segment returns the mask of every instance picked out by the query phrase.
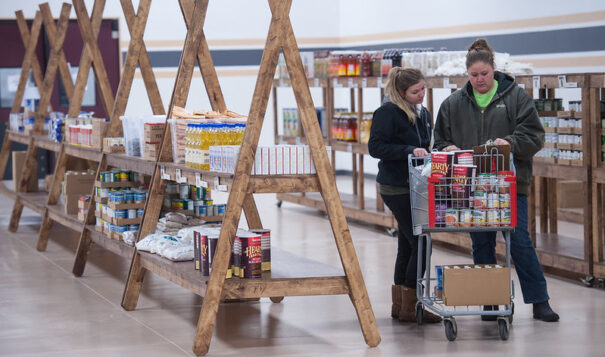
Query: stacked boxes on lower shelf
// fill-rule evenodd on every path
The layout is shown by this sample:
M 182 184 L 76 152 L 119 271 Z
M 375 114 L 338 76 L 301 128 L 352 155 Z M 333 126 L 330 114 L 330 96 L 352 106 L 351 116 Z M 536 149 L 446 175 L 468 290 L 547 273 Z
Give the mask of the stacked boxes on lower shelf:
M 275 146 L 258 146 L 251 174 L 256 175 L 280 175 L 303 174 L 315 174 L 316 170 L 311 155 L 310 147 L 306 145 L 279 145 Z M 228 173 L 233 174 L 238 160 L 240 146 L 212 146 L 209 148 L 210 154 L 210 171 L 222 173 Z M 327 146 L 326 149 L 330 158 L 331 147 Z
M 64 206 L 65 214 L 77 215 L 79 208 L 79 201 L 82 195 L 89 195 L 93 188 L 96 175 L 95 172 L 66 171 L 62 189 L 61 202 Z
M 224 216 L 226 204 L 214 204 L 211 195 L 211 190 L 193 185 L 172 183 L 167 183 L 166 188 L 166 192 L 163 204 L 163 210 L 180 212 L 186 215 L 198 217 L 206 221 L 222 221 L 222 216 Z
M 271 235 L 270 230 L 266 229 L 245 231 L 239 228 L 232 246 L 232 251 L 231 258 L 227 272 L 227 278 L 237 277 L 250 279 L 261 278 L 263 272 L 271 270 Z M 209 228 L 207 229 L 199 229 L 194 231 L 194 268 L 204 276 L 209 276 L 212 269 L 212 264 L 218 241 L 220 230 L 216 228 Z
M 147 199 L 147 190 L 137 188 L 139 185 L 139 173 L 128 171 L 108 171 L 100 173 L 100 181 L 95 182 L 95 204 L 96 226 L 97 230 L 101 231 L 113 239 L 122 240 L 121 234 L 127 231 L 138 231 L 142 219 L 145 203 Z

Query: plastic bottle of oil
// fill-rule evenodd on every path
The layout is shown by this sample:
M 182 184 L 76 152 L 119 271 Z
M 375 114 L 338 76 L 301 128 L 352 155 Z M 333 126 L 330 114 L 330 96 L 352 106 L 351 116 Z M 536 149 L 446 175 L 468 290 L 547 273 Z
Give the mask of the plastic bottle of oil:
M 200 145 L 201 153 L 201 162 L 200 169 L 208 171 L 210 168 L 209 155 L 210 133 L 209 128 L 210 124 L 200 124 L 200 135 L 201 147 Z
M 195 123 L 194 128 L 192 135 L 193 139 L 192 138 L 193 143 L 194 153 L 194 161 L 193 168 L 198 169 L 200 169 L 201 165 L 201 153 L 200 130 L 200 124 L 196 124 Z

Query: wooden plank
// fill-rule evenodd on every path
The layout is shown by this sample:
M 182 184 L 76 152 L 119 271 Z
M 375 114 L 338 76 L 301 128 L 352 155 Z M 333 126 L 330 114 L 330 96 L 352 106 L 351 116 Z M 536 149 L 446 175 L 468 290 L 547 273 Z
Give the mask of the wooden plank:
M 335 181 L 323 142 L 320 128 L 316 118 L 315 110 L 304 72 L 302 62 L 288 13 L 291 1 L 288 6 L 278 13 L 286 24 L 282 45 L 293 87 L 297 102 L 302 110 L 301 115 L 303 127 L 310 146 L 313 160 L 315 164 L 322 191 L 335 240 L 349 285 L 351 300 L 356 310 L 362 332 L 366 343 L 371 346 L 377 346 L 381 339 L 377 327 L 375 318 L 366 289 L 364 281 L 343 210 Z M 276 0 L 269 1 L 275 16 L 277 8 Z
M 152 111 L 155 115 L 166 115 L 155 77 L 144 41 L 141 47 L 141 52 L 138 60 L 139 62 L 139 66 L 147 92 Z M 127 0 L 121 0 L 122 8 L 130 32 L 135 19 L 134 9 L 131 1 Z
M 120 116 L 124 115 L 130 93 L 137 64 L 142 53 L 143 45 L 143 37 L 148 17 L 151 0 L 141 0 L 139 3 L 138 11 L 133 23 L 131 18 L 131 24 L 128 25 L 130 33 L 130 38 L 129 47 L 123 67 L 119 84 L 112 110 L 110 114 L 110 122 L 107 131 L 107 136 L 112 137 L 120 136 L 122 124 L 121 126 Z M 132 6 L 131 0 L 121 1 L 123 9 L 127 2 Z
M 357 154 L 353 153 L 352 156 L 352 182 L 353 194 L 356 195 L 358 194 L 358 179 L 357 160 Z
M 299 296 L 328 295 L 349 294 L 348 282 L 345 276 L 337 276 L 333 277 L 323 277 L 305 278 L 289 279 L 285 278 L 265 279 L 230 279 L 225 281 L 223 299 L 237 299 L 256 298 L 280 296 Z
M 61 151 L 62 143 L 54 141 L 49 138 L 45 136 L 40 136 L 36 135 L 35 138 L 35 145 L 42 149 L 43 149 L 50 151 L 57 152 Z
M 539 177 L 583 181 L 587 180 L 588 173 L 585 167 L 566 166 L 537 162 L 533 162 L 533 175 Z
M 252 176 L 249 182 L 247 192 L 250 193 L 275 193 L 298 192 L 319 192 L 320 188 L 318 179 L 316 175 L 286 175 L 284 176 Z
M 548 191 L 548 178 L 541 178 L 540 181 L 539 191 L 540 201 L 540 233 L 548 233 L 548 201 L 549 194 Z
M 278 117 L 277 92 L 277 88 L 274 84 L 272 91 L 273 114 L 273 121 L 274 141 L 275 145 L 279 145 L 280 144 L 278 131 Z
M 593 226 L 592 201 L 597 198 L 588 194 L 584 201 L 584 259 L 588 267 L 588 274 L 591 275 L 593 268 Z M 582 134 L 584 149 L 583 157 L 584 167 L 588 171 L 586 180 L 584 184 L 585 193 L 592 192 L 592 177 L 590 174 L 590 169 L 592 162 L 592 155 L 595 155 L 591 150 L 591 135 L 590 131 L 591 127 L 590 124 L 583 126 L 583 136 Z M 596 101 L 591 101 L 591 94 L 596 96 L 596 91 L 586 88 L 582 88 L 582 111 L 585 118 L 592 118 L 593 113 L 600 118 L 600 104 L 597 108 Z M 586 84 L 589 84 L 589 75 L 585 74 L 583 77 Z
M 97 150 L 90 148 L 82 147 L 65 143 L 65 153 L 70 156 L 90 161 L 98 162 L 101 158 L 103 153 Z
M 243 204 L 243 208 L 249 229 L 263 229 L 262 223 L 252 194 L 248 194 L 245 198 Z
M 131 259 L 135 251 L 135 247 L 127 244 L 123 241 L 112 239 L 101 233 L 95 230 L 94 226 L 90 225 L 85 228 L 89 231 L 89 236 L 93 243 L 115 254 L 124 258 Z
M 359 177 L 358 182 L 358 192 L 359 206 L 358 206 L 360 210 L 364 210 L 365 208 L 365 189 L 364 185 L 365 185 L 364 181 L 365 177 L 364 168 L 364 158 L 363 154 L 359 154 L 358 156 L 359 160 L 359 164 L 358 173 Z
M 47 3 L 40 5 L 41 11 L 49 37 L 51 44 L 51 48 L 49 60 L 46 69 L 43 82 L 43 86 L 40 90 L 40 100 L 34 126 L 34 133 L 40 133 L 43 127 L 45 119 L 47 115 L 47 108 L 51 98 L 55 82 L 57 70 L 62 60 L 65 64 L 65 70 L 68 72 L 67 66 L 62 49 L 66 34 L 69 19 L 69 15 L 71 11 L 71 5 L 67 3 L 63 3 L 56 30 L 56 33 L 53 33 L 54 22 Z M 71 85 L 70 90 L 73 95 L 73 85 L 69 73 L 67 73 L 69 81 Z M 64 83 L 66 88 L 69 86 Z
M 60 73 L 60 77 L 64 87 L 68 100 L 72 98 L 74 89 L 74 84 L 70 73 L 65 55 L 61 45 L 59 49 L 58 68 Z M 56 26 L 48 3 L 41 3 L 39 7 L 43 17 L 43 21 L 45 29 L 45 32 L 51 44 L 55 43 L 57 35 L 57 26 Z M 69 7 L 69 11 L 71 11 L 71 5 L 67 4 Z M 67 5 L 65 2 L 63 6 Z
M 90 230 L 86 229 L 84 225 L 81 231 L 73 267 L 72 272 L 76 277 L 82 276 L 88 256 L 93 243 Z M 100 173 L 107 169 L 107 154 L 103 154 L 101 160 L 98 165 L 95 181 L 100 181 Z M 94 218 L 95 202 L 91 199 L 87 204 L 87 215 L 84 222 L 88 222 Z M 93 187 L 91 191 L 91 197 L 94 197 L 95 188 Z
M 77 16 L 79 28 L 86 47 L 90 53 L 92 60 L 92 65 L 96 78 L 97 86 L 99 89 L 104 107 L 107 113 L 112 113 L 114 100 L 113 93 L 104 64 L 102 56 L 97 43 L 97 38 L 94 33 L 90 19 L 85 5 L 84 0 L 73 0 L 74 8 Z
M 73 96 L 70 99 L 70 106 L 68 112 L 68 117 L 77 117 L 81 109 L 89 74 L 92 63 L 92 53 L 85 44 L 80 60 L 78 72 L 75 83 Z M 94 2 L 92 16 L 92 27 L 95 40 L 97 39 L 102 21 L 102 17 L 105 4 L 105 0 L 95 0 Z
M 138 252 L 140 260 L 141 267 L 150 271 L 166 279 L 187 289 L 200 296 L 204 296 L 206 292 L 207 288 L 206 282 L 208 278 L 203 276 L 198 272 L 193 269 L 193 264 L 190 262 L 172 262 L 157 255 L 145 252 Z M 186 265 L 187 269 L 178 268 L 184 265 Z
M 8 129 L 7 131 L 6 129 L 5 133 L 0 151 L 0 180 L 3 180 L 5 172 L 11 152 L 11 141 L 9 133 Z
M 63 205 L 58 204 L 53 206 L 48 204 L 48 214 L 50 219 L 63 225 L 75 231 L 80 231 L 83 229 L 84 223 L 78 220 L 76 215 L 69 215 L 65 213 Z
M 15 12 L 18 28 L 20 32 L 24 48 L 27 48 L 30 38 L 30 34 L 28 25 L 22 11 L 19 10 Z M 31 59 L 31 67 L 33 74 L 35 84 L 37 88 L 42 88 L 43 80 L 43 76 L 40 65 L 36 56 Z
M 557 206 L 557 179 L 548 178 L 547 181 L 548 206 L 549 228 L 549 233 L 558 233 L 558 219 L 557 215 L 558 211 Z
M 42 24 L 42 16 L 40 12 L 36 11 L 33 23 L 30 31 L 30 35 L 28 43 L 25 47 L 26 50 L 22 64 L 22 69 L 21 71 L 17 89 L 11 110 L 11 113 L 19 113 L 20 111 L 22 101 L 30 70 L 35 53 Z
M 215 111 L 223 112 L 227 109 L 216 71 L 213 62 L 205 35 L 203 31 L 203 24 L 207 7 L 208 6 L 204 4 L 203 15 L 200 19 L 202 24 L 200 31 L 200 43 L 197 58 L 202 76 L 212 109 Z M 193 4 L 193 0 L 179 0 L 179 2 L 184 18 L 187 29 L 190 28 L 191 19 L 196 19 L 195 22 L 200 21 L 198 18 L 193 16 L 195 9 Z
M 28 183 L 35 170 L 35 175 L 37 175 L 37 161 L 36 157 L 37 153 L 37 148 L 34 144 L 34 138 L 30 137 L 25 159 L 21 175 L 17 184 L 17 192 L 26 192 Z M 13 232 L 17 231 L 23 207 L 22 199 L 18 196 L 14 203 L 13 209 L 9 223 L 9 231 Z
M 592 234 L 593 244 L 593 261 L 596 263 L 603 262 L 604 258 L 604 237 L 603 233 L 604 225 L 603 220 L 604 216 L 603 201 L 603 185 L 593 182 L 592 185 L 592 195 L 593 199 L 592 206 L 592 214 L 593 230 Z

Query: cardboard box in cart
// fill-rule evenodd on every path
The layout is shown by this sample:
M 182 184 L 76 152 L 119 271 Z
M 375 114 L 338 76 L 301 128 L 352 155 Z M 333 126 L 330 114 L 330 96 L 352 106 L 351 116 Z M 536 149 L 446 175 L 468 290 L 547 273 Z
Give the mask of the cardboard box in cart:
M 511 295 L 510 268 L 494 265 L 479 265 L 469 264 L 467 265 L 453 265 L 443 266 L 443 301 L 446 306 L 464 306 L 487 305 L 509 305 L 511 302 Z

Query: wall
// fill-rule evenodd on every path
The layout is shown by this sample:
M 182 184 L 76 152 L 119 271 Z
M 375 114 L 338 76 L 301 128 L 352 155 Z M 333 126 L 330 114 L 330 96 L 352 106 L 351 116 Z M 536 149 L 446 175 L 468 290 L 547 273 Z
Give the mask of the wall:
M 511 53 L 516 60 L 533 63 L 536 73 L 563 73 L 605 70 L 605 1 L 589 0 L 536 2 L 516 0 L 487 3 L 483 0 L 414 2 L 395 0 L 368 1 L 360 0 L 294 0 L 291 13 L 292 23 L 300 47 L 304 49 L 366 46 L 389 47 L 446 47 L 450 50 L 462 50 L 477 37 L 486 37 L 497 51 Z M 263 0 L 222 0 L 210 2 L 205 27 L 205 32 L 215 59 L 220 82 L 229 108 L 242 114 L 248 111 L 270 17 L 267 2 Z M 186 31 L 177 1 L 154 1 L 152 5 L 145 35 L 146 46 L 149 50 L 164 104 L 168 104 Z M 137 72 L 126 114 L 150 113 L 141 77 Z M 3 1 L 0 7 L 0 18 L 14 18 L 14 11 L 22 9 L 27 17 L 32 17 L 40 1 L 22 0 L 18 2 Z M 107 1 L 105 17 L 119 17 L 121 46 L 124 54 L 128 47 L 129 36 L 118 1 Z M 200 76 L 196 70 L 189 97 L 188 108 L 209 108 Z M 273 143 L 272 108 L 269 104 L 260 143 Z M 294 106 L 293 97 L 286 88 L 278 92 L 280 108 Z M 379 105 L 378 94 L 370 91 L 365 97 L 364 110 L 372 111 Z M 348 170 L 351 166 L 349 154 L 337 156 L 337 169 Z M 348 106 L 348 91 L 342 90 L 336 96 L 336 106 Z M 376 172 L 376 161 L 366 157 L 365 167 L 367 172 Z M 54 14 L 58 14 L 61 2 L 53 0 L 49 3 Z M 436 93 L 437 104 L 445 98 L 447 91 Z M 566 100 L 575 99 L 576 93 L 560 93 Z M 313 90 L 315 101 L 320 104 L 321 92 Z M 86 3 L 90 13 L 94 1 L 88 0 Z

